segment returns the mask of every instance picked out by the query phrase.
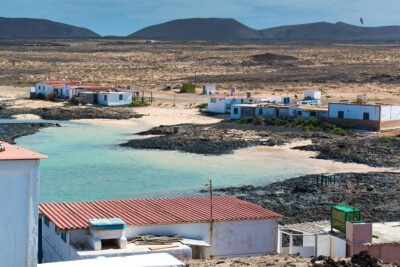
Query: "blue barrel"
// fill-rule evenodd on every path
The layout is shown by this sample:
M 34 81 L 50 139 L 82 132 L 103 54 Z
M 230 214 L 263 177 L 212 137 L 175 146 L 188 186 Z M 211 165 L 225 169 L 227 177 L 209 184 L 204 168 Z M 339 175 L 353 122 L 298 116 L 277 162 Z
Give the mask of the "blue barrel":
M 284 100 L 284 104 L 290 104 L 290 97 L 285 97 Z

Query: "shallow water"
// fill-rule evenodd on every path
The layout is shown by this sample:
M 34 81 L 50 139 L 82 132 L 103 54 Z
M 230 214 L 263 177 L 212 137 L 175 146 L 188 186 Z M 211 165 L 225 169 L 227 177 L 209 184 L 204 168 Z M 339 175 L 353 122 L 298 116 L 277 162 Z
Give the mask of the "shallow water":
M 135 150 L 127 148 L 121 148 L 117 144 L 133 138 L 132 133 L 144 130 L 139 128 L 69 122 L 63 122 L 61 128 L 57 127 L 46 128 L 33 135 L 22 137 L 16 140 L 17 145 L 49 156 L 49 159 L 41 161 L 41 175 L 40 202 L 78 201 L 118 199 L 183 196 L 190 196 L 198 194 L 199 190 L 204 189 L 208 179 L 212 178 L 215 187 L 249 184 L 262 184 L 315 171 L 316 166 L 301 164 L 291 161 L 271 158 L 267 160 L 263 157 L 250 157 L 237 154 L 218 156 L 207 156 L 169 151 L 147 150 Z

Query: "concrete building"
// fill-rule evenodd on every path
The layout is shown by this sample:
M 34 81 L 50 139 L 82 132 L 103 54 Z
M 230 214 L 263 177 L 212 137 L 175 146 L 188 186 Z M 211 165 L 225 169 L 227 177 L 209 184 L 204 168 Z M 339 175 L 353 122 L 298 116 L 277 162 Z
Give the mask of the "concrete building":
M 308 90 L 304 91 L 304 100 L 321 100 L 321 91 L 315 90 Z
M 288 119 L 292 119 L 301 118 L 306 120 L 308 119 L 315 118 L 319 120 L 328 120 L 328 109 L 321 107 L 309 105 L 303 106 L 296 105 L 270 104 L 266 104 L 262 103 L 260 104 L 241 104 L 232 106 L 231 115 L 230 119 L 239 119 L 245 117 L 251 117 L 255 118 L 260 116 L 264 118 Z
M 0 207 L 1 211 L 0 222 L 0 242 L 1 246 L 0 253 L 0 266 L 22 266 L 31 267 L 36 266 L 38 252 L 37 248 L 38 240 L 38 202 L 40 171 L 40 159 L 45 159 L 48 157 L 2 142 L 0 146 Z
M 82 83 L 79 81 L 43 81 L 35 84 L 35 94 L 30 93 L 32 98 L 33 97 L 39 94 L 41 94 L 45 97 L 51 93 L 56 93 L 56 94 L 61 96 L 63 92 L 62 90 L 64 86 L 78 86 Z
M 215 94 L 216 92 L 216 86 L 214 85 L 203 85 L 203 94 Z
M 346 257 L 346 242 L 344 238 L 338 236 L 334 233 L 330 233 L 330 221 L 317 221 L 310 223 L 301 223 L 279 226 L 278 237 L 278 253 L 283 254 L 295 254 L 299 253 L 302 257 L 308 257 L 321 255 L 341 258 Z M 286 235 L 288 242 L 284 243 L 285 237 Z
M 399 222 L 380 222 L 376 223 L 350 222 L 345 222 L 345 233 L 335 230 L 331 232 L 331 221 L 318 221 L 313 222 L 302 223 L 279 226 L 278 235 L 278 253 L 285 254 L 299 254 L 304 257 L 317 256 L 321 255 L 335 257 L 351 257 L 362 251 L 368 251 L 370 255 L 389 263 L 400 263 L 400 235 Z M 288 238 L 282 238 L 286 235 Z
M 132 103 L 132 93 L 130 92 L 100 92 L 97 94 L 98 98 L 98 104 L 106 106 L 110 106 L 127 105 Z
M 255 97 L 247 96 L 248 97 L 242 96 L 210 96 L 208 99 L 208 108 L 203 111 L 215 113 L 231 113 L 231 107 L 236 104 L 240 104 L 247 103 L 247 104 L 264 102 L 265 103 L 281 103 L 281 97 L 277 96 L 269 96 L 265 97 L 261 96 L 253 96 Z
M 212 198 L 212 213 L 209 197 L 202 197 L 132 200 L 67 203 L 40 204 L 40 210 L 43 216 L 42 237 L 44 261 L 48 262 L 95 258 L 101 256 L 125 256 L 161 252 L 165 252 L 182 259 L 261 255 L 276 252 L 278 223 L 283 216 L 265 209 L 259 206 L 228 196 L 217 196 Z M 137 236 L 146 234 L 159 235 L 176 235 L 181 238 L 180 242 L 153 250 L 154 245 L 142 245 L 132 242 Z M 112 231 L 115 225 L 108 225 L 101 235 L 93 235 L 89 225 L 89 219 L 106 219 L 109 218 L 118 218 L 127 225 L 122 235 L 115 236 Z
M 400 105 L 379 104 L 365 103 L 329 103 L 329 121 L 338 125 L 354 128 L 358 128 L 374 130 L 386 130 L 400 128 Z

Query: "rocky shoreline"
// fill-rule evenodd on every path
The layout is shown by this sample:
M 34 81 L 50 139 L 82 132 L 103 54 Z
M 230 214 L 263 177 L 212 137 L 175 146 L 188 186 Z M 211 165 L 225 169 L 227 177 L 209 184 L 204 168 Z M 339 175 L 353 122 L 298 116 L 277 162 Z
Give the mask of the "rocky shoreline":
M 228 195 L 237 197 L 281 214 L 285 216 L 282 223 L 295 223 L 307 221 L 329 220 L 330 216 L 330 206 L 335 205 L 343 204 L 350 205 L 355 197 L 355 206 L 361 210 L 361 216 L 362 220 L 367 222 L 390 221 L 396 221 L 400 219 L 400 200 L 397 196 L 400 191 L 400 173 L 390 172 L 372 172 L 370 173 L 347 173 L 337 174 L 336 179 L 336 184 L 326 185 L 317 184 L 317 178 L 321 175 L 309 175 L 293 178 L 263 186 L 254 186 L 250 185 L 234 187 L 217 188 L 213 190 L 216 195 Z M 355 187 L 356 194 L 351 193 Z M 204 190 L 200 192 L 208 193 Z
M 0 109 L 0 119 L 12 119 L 16 115 L 31 114 L 36 115 L 40 117 L 45 120 L 63 120 L 94 119 L 106 119 L 123 120 L 133 118 L 139 118 L 143 116 L 138 114 L 132 108 L 128 107 L 106 107 L 84 106 L 66 106 L 62 107 L 42 108 L 33 109 L 27 108 L 8 108 L 7 105 L 3 105 Z
M 388 167 L 397 168 L 400 164 L 400 141 L 396 138 L 385 138 L 375 135 L 355 133 L 347 136 L 332 134 L 323 131 L 303 130 L 302 128 L 282 126 L 258 125 L 252 123 L 244 124 L 224 121 L 219 123 L 208 125 L 189 124 L 169 126 L 160 126 L 137 134 L 145 138 L 134 139 L 120 145 L 137 149 L 153 149 L 170 150 L 209 155 L 219 155 L 232 153 L 237 149 L 255 146 L 272 146 L 288 144 L 295 141 L 308 140 L 312 141 L 311 145 L 294 147 L 294 149 L 317 152 L 316 158 L 332 160 L 347 163 L 354 163 L 365 164 L 372 167 Z M 147 135 L 151 135 L 151 137 L 146 138 Z
M 48 123 L 0 123 L 0 140 L 3 141 L 13 144 L 15 144 L 15 139 L 24 136 L 33 134 L 39 131 L 40 129 L 48 127 L 62 127 L 58 124 Z

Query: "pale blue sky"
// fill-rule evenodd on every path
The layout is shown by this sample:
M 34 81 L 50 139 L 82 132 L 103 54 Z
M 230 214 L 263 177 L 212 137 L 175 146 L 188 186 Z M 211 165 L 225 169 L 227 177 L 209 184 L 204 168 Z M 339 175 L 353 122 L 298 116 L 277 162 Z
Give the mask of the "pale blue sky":
M 281 0 L 275 1 L 267 0 L 139 0 L 0 0 L 0 17 L 20 17 L 43 18 L 88 28 L 102 35 L 127 35 L 147 26 L 160 23 L 179 18 L 206 17 L 234 18 L 250 27 L 261 29 L 276 26 L 323 21 L 332 22 L 342 21 L 347 23 L 359 25 L 359 18 L 364 17 L 365 26 L 399 25 L 400 0 Z

